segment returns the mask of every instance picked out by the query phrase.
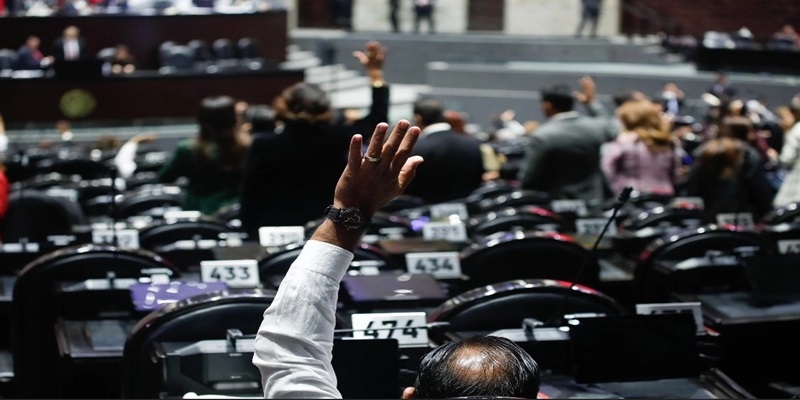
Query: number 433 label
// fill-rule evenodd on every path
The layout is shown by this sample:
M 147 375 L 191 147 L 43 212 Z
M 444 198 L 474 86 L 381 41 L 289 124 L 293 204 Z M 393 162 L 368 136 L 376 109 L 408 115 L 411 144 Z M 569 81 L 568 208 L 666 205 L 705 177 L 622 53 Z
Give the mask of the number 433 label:
M 249 288 L 258 287 L 260 283 L 258 264 L 256 260 L 215 260 L 213 261 L 201 261 L 200 265 L 201 269 L 201 281 L 206 282 L 225 282 L 230 288 Z
M 459 252 L 418 252 L 416 253 L 407 253 L 405 257 L 408 272 L 421 274 L 426 273 L 430 274 L 439 279 L 460 279 L 462 274 L 461 270 Z
M 425 327 L 427 323 L 425 312 L 401 312 L 399 313 L 385 313 L 353 314 L 351 317 L 352 326 L 354 331 L 353 336 L 357 339 L 397 339 L 399 346 L 407 346 L 428 345 L 428 335 Z

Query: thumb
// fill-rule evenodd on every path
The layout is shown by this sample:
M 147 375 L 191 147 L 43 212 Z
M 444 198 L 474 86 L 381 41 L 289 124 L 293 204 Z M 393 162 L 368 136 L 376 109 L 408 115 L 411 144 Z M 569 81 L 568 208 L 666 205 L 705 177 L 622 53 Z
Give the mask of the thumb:
M 405 162 L 399 173 L 398 178 L 398 183 L 403 192 L 408 186 L 414 178 L 417 170 L 418 166 L 422 164 L 424 160 L 421 156 L 412 156 Z

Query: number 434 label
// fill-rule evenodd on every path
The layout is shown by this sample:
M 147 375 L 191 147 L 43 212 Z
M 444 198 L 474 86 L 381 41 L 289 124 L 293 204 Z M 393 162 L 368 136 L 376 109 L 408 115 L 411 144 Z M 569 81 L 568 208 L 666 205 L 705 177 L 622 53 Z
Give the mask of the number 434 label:
M 459 252 L 418 252 L 416 253 L 407 253 L 405 257 L 408 272 L 421 274 L 426 273 L 430 274 L 439 279 L 460 279 L 462 274 L 461 270 Z
M 215 260 L 213 261 L 201 261 L 200 265 L 201 269 L 201 280 L 204 282 L 225 282 L 230 288 L 249 288 L 258 287 L 260 283 L 258 264 L 256 260 Z
M 397 339 L 399 346 L 409 346 L 428 345 L 428 335 L 425 327 L 427 323 L 425 312 L 401 312 L 397 313 L 352 314 L 351 318 L 352 326 L 354 331 L 353 336 L 357 339 Z

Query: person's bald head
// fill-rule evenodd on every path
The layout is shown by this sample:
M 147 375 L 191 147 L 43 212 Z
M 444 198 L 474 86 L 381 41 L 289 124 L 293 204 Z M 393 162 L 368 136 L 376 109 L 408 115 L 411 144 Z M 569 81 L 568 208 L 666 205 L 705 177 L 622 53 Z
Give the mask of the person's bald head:
M 528 398 L 536 398 L 540 385 L 540 373 L 538 365 L 531 356 L 516 344 L 507 339 L 493 336 L 477 336 L 471 338 L 447 343 L 435 349 L 425 356 L 421 362 L 419 374 L 414 387 L 406 390 L 403 398 L 448 398 L 470 396 L 494 396 Z

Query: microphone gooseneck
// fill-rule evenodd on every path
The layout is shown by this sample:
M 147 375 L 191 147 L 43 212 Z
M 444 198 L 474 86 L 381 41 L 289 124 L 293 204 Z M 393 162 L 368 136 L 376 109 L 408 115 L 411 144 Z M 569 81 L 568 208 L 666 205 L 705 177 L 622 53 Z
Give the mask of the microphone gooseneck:
M 630 198 L 633 188 L 629 186 L 622 190 L 613 206 L 611 215 L 607 220 L 600 233 L 594 242 L 591 249 L 584 258 L 575 276 L 570 283 L 569 289 L 558 304 L 554 312 L 548 320 L 544 322 L 543 326 L 548 327 L 561 324 L 563 315 L 561 315 L 571 293 L 583 274 L 590 261 L 595 257 L 599 244 L 605 235 L 607 230 L 616 217 L 619 211 L 627 202 Z

